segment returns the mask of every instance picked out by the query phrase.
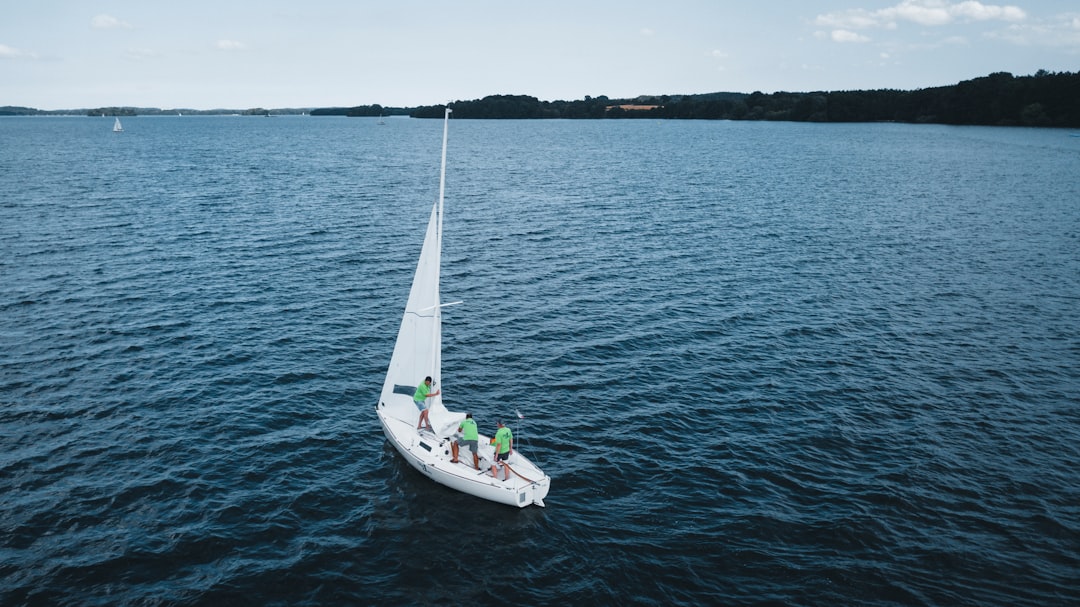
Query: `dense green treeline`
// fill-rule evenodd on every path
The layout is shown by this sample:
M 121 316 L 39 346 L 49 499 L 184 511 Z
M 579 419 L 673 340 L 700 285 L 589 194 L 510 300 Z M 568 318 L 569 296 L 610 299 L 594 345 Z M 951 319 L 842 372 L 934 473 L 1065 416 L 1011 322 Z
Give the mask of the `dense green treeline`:
M 451 104 L 456 118 L 480 119 L 538 119 L 551 118 L 574 119 L 630 118 L 732 118 L 734 109 L 750 95 L 738 93 L 712 93 L 712 94 L 681 96 L 641 97 L 633 99 L 611 99 L 605 96 L 574 101 L 541 101 L 531 96 L 498 95 L 470 101 L 457 101 Z M 409 114 L 413 117 L 422 118 L 442 117 L 444 105 L 418 107 Z M 622 109 L 626 107 L 652 109 Z
M 397 115 L 405 116 L 410 114 L 410 108 L 390 107 L 385 107 L 378 104 L 373 104 L 346 108 L 342 107 L 328 108 L 320 108 L 312 110 L 311 114 L 314 116 L 332 116 L 365 117 L 377 117 Z
M 698 119 L 803 121 L 814 122 L 871 122 L 884 121 L 970 125 L 1080 127 L 1080 73 L 1038 71 L 1035 75 L 1018 77 L 1002 72 L 948 86 L 915 90 L 868 90 L 796 93 L 716 93 L 693 95 L 644 96 L 632 99 L 612 99 L 602 96 L 572 101 L 541 101 L 532 96 L 498 95 L 452 103 L 455 117 L 469 119 Z M 27 107 L 0 106 L 0 116 L 66 114 L 123 116 L 174 114 L 220 114 L 273 115 L 310 113 L 315 116 L 370 117 L 404 115 L 420 118 L 442 118 L 444 106 L 386 107 L 377 104 L 349 107 L 285 109 L 203 110 L 114 107 L 77 110 L 42 111 Z
M 483 119 L 561 118 L 770 120 L 824 122 L 866 122 L 885 121 L 974 125 L 1080 127 L 1080 73 L 1052 73 L 1041 71 L 1032 76 L 1016 77 L 1008 73 L 998 73 L 949 86 L 908 91 L 886 90 L 762 94 L 718 93 L 702 95 L 640 97 L 630 100 L 613 100 L 603 96 L 576 101 L 541 101 L 533 97 L 502 95 L 452 103 L 455 117 Z M 422 118 L 442 117 L 442 106 L 424 106 L 416 109 L 409 115 Z

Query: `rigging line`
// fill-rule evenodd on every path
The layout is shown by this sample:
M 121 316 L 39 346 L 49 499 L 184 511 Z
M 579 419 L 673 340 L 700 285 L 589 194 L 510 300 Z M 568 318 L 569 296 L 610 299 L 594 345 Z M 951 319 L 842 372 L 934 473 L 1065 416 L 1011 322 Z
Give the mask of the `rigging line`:
M 510 467 L 508 463 L 504 461 L 503 465 L 517 476 L 529 483 L 533 484 L 537 484 L 537 482 L 527 478 L 519 473 L 511 467 Z
M 518 427 L 520 430 L 519 434 L 514 436 L 515 443 L 526 445 L 528 444 L 524 442 L 524 433 L 525 417 L 517 407 L 514 411 L 518 418 Z M 534 454 L 530 458 L 535 463 L 542 468 L 544 467 L 543 463 L 538 460 Z

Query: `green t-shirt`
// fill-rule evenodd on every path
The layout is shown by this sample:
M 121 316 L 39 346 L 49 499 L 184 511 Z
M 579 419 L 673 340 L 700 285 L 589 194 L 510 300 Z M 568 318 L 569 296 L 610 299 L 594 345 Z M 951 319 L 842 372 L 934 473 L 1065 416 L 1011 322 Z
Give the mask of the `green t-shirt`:
M 498 429 L 495 435 L 496 449 L 496 453 L 507 453 L 510 449 L 510 444 L 512 440 L 512 434 L 509 428 L 504 426 L 504 427 Z
M 478 432 L 475 420 L 466 418 L 460 423 L 463 433 L 463 440 L 478 440 Z
M 417 388 L 414 394 L 414 401 L 424 403 L 426 399 L 432 388 L 425 382 L 421 382 Z

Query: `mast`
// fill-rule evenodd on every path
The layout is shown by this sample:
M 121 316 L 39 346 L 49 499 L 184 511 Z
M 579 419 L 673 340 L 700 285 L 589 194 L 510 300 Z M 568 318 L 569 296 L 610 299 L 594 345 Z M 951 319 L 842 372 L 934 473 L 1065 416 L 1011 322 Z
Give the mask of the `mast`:
M 438 231 L 437 229 L 440 257 L 440 265 L 441 263 L 442 236 L 443 222 L 443 208 L 445 189 L 446 159 L 447 155 L 448 125 L 448 121 L 452 110 L 447 106 L 444 116 L 444 127 L 442 144 L 440 177 L 438 207 Z
M 440 171 L 439 194 L 437 208 L 437 226 L 436 235 L 437 251 L 436 262 L 435 309 L 433 313 L 435 317 L 434 329 L 435 333 L 435 342 L 433 350 L 433 364 L 431 368 L 435 370 L 438 377 L 434 380 L 441 383 L 441 286 L 441 259 L 443 232 L 443 218 L 448 132 L 448 121 L 452 111 L 449 107 L 445 109 Z M 442 400 L 441 394 L 438 398 L 441 404 Z M 441 387 L 436 387 L 436 390 L 441 390 Z

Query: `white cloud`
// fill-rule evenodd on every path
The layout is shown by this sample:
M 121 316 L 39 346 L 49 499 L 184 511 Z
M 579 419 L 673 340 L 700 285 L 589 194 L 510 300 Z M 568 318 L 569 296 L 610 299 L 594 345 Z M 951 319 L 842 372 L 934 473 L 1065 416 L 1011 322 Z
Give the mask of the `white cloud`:
M 854 9 L 816 16 L 814 24 L 824 27 L 846 30 L 854 30 L 874 28 L 896 28 L 899 22 L 910 22 L 925 26 L 941 26 L 956 22 L 985 21 L 1004 21 L 1014 23 L 1024 21 L 1027 17 L 1026 11 L 1018 7 L 1010 5 L 1005 6 L 984 4 L 975 0 L 967 0 L 955 3 L 944 0 L 903 0 L 899 4 L 878 10 Z
M 1065 14 L 1049 19 L 1013 24 L 1004 30 L 983 34 L 988 38 L 1005 40 L 1020 46 L 1045 47 L 1069 49 L 1080 52 L 1080 17 L 1075 14 Z
M 871 13 L 862 9 L 852 9 L 842 12 L 823 15 L 818 15 L 815 20 L 815 24 L 824 27 L 835 27 L 859 29 L 863 29 L 878 26 L 880 21 Z
M 951 20 L 950 12 L 947 7 L 938 2 L 933 2 L 913 0 L 906 0 L 898 5 L 878 11 L 879 17 L 891 21 L 910 21 L 921 25 L 934 26 L 948 24 Z
M 1027 15 L 1023 10 L 1015 6 L 984 5 L 979 2 L 968 0 L 960 3 L 950 8 L 950 12 L 956 16 L 978 21 L 995 20 L 1014 22 L 1023 21 Z
M 0 59 L 37 59 L 38 57 L 37 53 L 26 51 L 16 48 L 10 47 L 0 43 Z
M 830 37 L 834 42 L 843 43 L 853 42 L 854 43 L 860 43 L 869 42 L 870 38 L 860 34 L 847 30 L 838 29 L 831 32 Z
M 999 23 L 996 29 L 983 30 L 979 35 L 985 39 L 1000 40 L 1020 46 L 1068 49 L 1080 52 L 1080 14 L 1074 11 L 1045 18 L 1033 18 L 1019 6 L 982 3 L 977 0 L 903 0 L 889 7 L 875 10 L 857 8 L 818 15 L 813 23 L 826 31 L 815 31 L 815 38 L 841 43 L 870 41 L 857 33 L 872 29 L 897 30 L 904 26 L 913 24 L 929 28 L 933 28 L 966 23 Z M 968 45 L 971 41 L 956 35 L 947 36 L 925 48 L 934 48 L 944 45 Z
M 129 23 L 107 14 L 101 14 L 91 18 L 91 27 L 98 29 L 131 29 L 133 26 Z
M 216 46 L 219 50 L 228 51 L 242 50 L 246 49 L 246 45 L 241 42 L 233 40 L 222 39 L 222 40 L 217 41 Z
M 727 52 L 717 49 L 715 49 L 706 53 L 706 56 L 714 60 L 715 60 L 715 69 L 720 72 L 723 72 L 727 70 L 726 61 L 730 56 Z
M 147 48 L 134 48 L 128 50 L 125 54 L 128 58 L 133 60 L 138 61 L 160 57 L 161 53 L 155 50 Z

